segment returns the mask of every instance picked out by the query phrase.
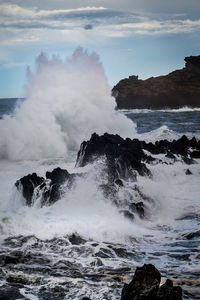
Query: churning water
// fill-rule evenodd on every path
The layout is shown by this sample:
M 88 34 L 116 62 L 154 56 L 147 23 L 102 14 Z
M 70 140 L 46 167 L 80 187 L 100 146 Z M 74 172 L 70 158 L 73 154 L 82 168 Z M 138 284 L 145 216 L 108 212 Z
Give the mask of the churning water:
M 129 182 L 120 193 L 122 207 L 127 194 L 132 192 L 136 183 L 142 192 L 154 201 L 150 206 L 148 219 L 144 220 L 137 218 L 133 222 L 123 216 L 117 207 L 112 204 L 98 188 L 99 182 L 104 181 L 101 170 L 94 164 L 83 168 L 75 168 L 76 153 L 81 142 L 90 138 L 93 131 L 101 134 L 105 132 L 117 133 L 123 137 L 135 137 L 151 141 L 163 139 L 176 139 L 183 134 L 200 138 L 200 111 L 186 108 L 174 111 L 164 111 L 136 110 L 119 112 L 115 110 L 115 104 L 101 64 L 97 55 L 78 49 L 64 62 L 55 57 L 49 59 L 43 55 L 38 56 L 36 63 L 37 67 L 34 74 L 28 71 L 29 83 L 26 88 L 27 92 L 26 100 L 0 99 L 0 228 L 0 258 L 8 254 L 19 258 L 19 263 L 1 265 L 0 272 L 2 299 L 29 299 L 51 300 L 49 299 L 81 299 L 84 295 L 94 299 L 119 299 L 122 286 L 133 275 L 135 267 L 145 262 L 152 263 L 159 269 L 164 277 L 171 277 L 185 289 L 184 295 L 185 299 L 200 299 L 199 279 L 200 269 L 200 235 L 199 231 L 200 217 L 200 188 L 199 184 L 200 170 L 199 162 L 189 166 L 192 174 L 188 176 L 184 173 L 189 167 L 180 161 L 173 164 L 157 164 L 148 166 L 153 174 L 152 178 L 138 176 L 137 182 Z M 38 201 L 31 207 L 25 206 L 22 197 L 13 186 L 16 180 L 29 173 L 35 172 L 43 177 L 47 170 L 51 171 L 58 166 L 67 169 L 70 173 L 90 170 L 85 177 L 78 179 L 75 188 L 65 193 L 62 199 L 51 206 L 40 207 Z M 136 193 L 132 195 L 139 201 L 141 196 Z M 193 238 L 189 240 L 185 236 L 189 234 Z

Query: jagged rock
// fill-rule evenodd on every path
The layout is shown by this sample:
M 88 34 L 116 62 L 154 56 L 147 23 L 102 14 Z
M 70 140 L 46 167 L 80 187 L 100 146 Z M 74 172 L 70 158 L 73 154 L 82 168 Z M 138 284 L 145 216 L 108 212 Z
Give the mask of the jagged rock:
M 157 295 L 156 300 L 182 300 L 182 288 L 179 286 L 173 286 L 173 282 L 169 279 L 167 279 L 165 283 L 159 288 Z
M 123 79 L 116 85 L 113 88 L 112 93 L 116 100 L 118 110 L 119 109 L 139 109 L 150 108 L 154 109 L 173 108 L 177 108 L 185 106 L 196 107 L 200 107 L 200 56 L 191 56 L 185 58 L 186 65 L 183 69 L 177 70 L 170 73 L 168 75 L 156 77 L 152 77 L 145 80 L 138 79 L 138 76 L 130 76 L 129 78 Z
M 145 264 L 141 267 L 137 267 L 135 273 L 132 280 L 129 284 L 125 284 L 122 290 L 121 300 L 182 300 L 182 291 L 181 287 L 177 286 L 173 286 L 173 282 L 171 280 L 167 279 L 165 283 L 160 288 L 161 275 L 159 271 L 151 264 Z
M 138 214 L 140 218 L 142 218 L 143 219 L 145 215 L 145 211 L 144 204 L 141 200 L 141 202 L 133 203 L 131 203 L 129 207 L 131 211 Z
M 36 172 L 23 177 L 16 182 L 15 185 L 20 192 L 22 192 L 23 196 L 26 200 L 26 204 L 30 206 L 32 204 L 32 200 L 34 189 L 38 186 L 44 182 L 44 178 L 42 177 L 37 176 Z
M 134 275 L 132 280 L 129 284 L 125 284 L 122 290 L 121 300 L 138 300 L 155 299 L 159 289 L 159 286 L 161 278 L 160 272 L 152 265 L 150 264 L 146 264 L 142 267 L 137 267 Z
M 153 176 L 145 163 L 162 163 L 162 159 L 153 158 L 152 155 L 159 154 L 163 154 L 169 157 L 175 161 L 178 159 L 188 164 L 196 163 L 192 157 L 199 157 L 200 153 L 200 142 L 194 138 L 190 139 L 183 135 L 180 139 L 171 141 L 165 140 L 158 141 L 154 144 L 136 139 L 131 140 L 130 138 L 123 139 L 118 135 L 114 135 L 106 133 L 101 136 L 94 133 L 89 141 L 84 141 L 81 145 L 77 157 L 76 166 L 82 167 L 89 163 L 96 161 L 98 162 L 103 156 L 102 175 L 105 179 L 104 182 L 100 181 L 99 186 L 105 197 L 110 198 L 117 206 L 117 194 L 119 190 L 125 188 L 125 183 L 127 180 L 136 181 L 138 174 L 142 176 Z M 66 170 L 60 168 L 56 168 L 51 172 L 46 172 L 46 178 L 40 177 L 35 173 L 25 176 L 17 181 L 15 184 L 18 190 L 22 193 L 27 205 L 31 206 L 39 198 L 41 206 L 52 204 L 61 198 L 64 192 L 72 187 L 76 178 L 83 175 L 79 174 L 71 174 Z M 142 219 L 145 215 L 145 208 L 142 202 L 140 203 L 134 203 L 129 208 L 131 214 L 137 213 Z M 138 189 L 138 194 L 142 200 L 150 200 Z M 120 208 L 124 211 L 124 206 Z M 126 216 L 132 218 L 130 214 Z
M 66 183 L 69 189 L 72 185 L 77 174 L 69 174 L 67 170 L 62 169 L 58 167 L 51 172 L 46 172 L 46 179 L 42 177 L 38 177 L 36 173 L 30 174 L 18 180 L 15 184 L 17 188 L 22 194 L 25 200 L 27 205 L 29 206 L 33 205 L 34 195 L 37 199 L 38 194 L 42 194 L 41 201 L 41 206 L 48 204 L 52 204 L 56 201 L 59 200 L 62 195 L 62 185 Z
M 124 139 L 119 136 L 106 133 L 104 135 L 100 136 L 94 133 L 89 141 L 82 143 L 80 149 L 78 153 L 76 165 L 79 166 L 84 166 L 88 163 L 94 161 L 97 157 L 104 156 L 108 167 L 108 174 L 110 178 L 110 181 L 115 181 L 120 178 L 121 179 L 126 179 L 130 177 L 135 178 L 135 170 L 141 175 L 146 175 L 150 176 L 152 174 L 143 162 L 141 161 L 145 159 L 145 154 L 141 147 L 142 145 L 140 141 L 136 139 L 132 140 L 128 138 Z

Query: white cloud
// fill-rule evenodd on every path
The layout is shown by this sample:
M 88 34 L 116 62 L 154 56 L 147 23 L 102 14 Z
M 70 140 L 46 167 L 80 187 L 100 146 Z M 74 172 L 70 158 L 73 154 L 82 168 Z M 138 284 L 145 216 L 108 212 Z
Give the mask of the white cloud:
M 143 14 L 137 14 L 134 12 L 113 11 L 102 6 L 97 7 L 93 6 L 82 7 L 71 9 L 55 9 L 41 10 L 36 7 L 29 8 L 25 8 L 18 5 L 8 4 L 0 4 L 0 32 L 1 46 L 8 47 L 32 45 L 48 45 L 58 43 L 65 41 L 69 43 L 87 43 L 90 45 L 105 39 L 131 37 L 135 35 L 159 35 L 187 33 L 195 32 L 200 30 L 200 19 L 194 20 L 186 19 L 186 15 L 167 15 L 160 20 L 160 16 Z M 85 30 L 89 24 L 91 30 Z

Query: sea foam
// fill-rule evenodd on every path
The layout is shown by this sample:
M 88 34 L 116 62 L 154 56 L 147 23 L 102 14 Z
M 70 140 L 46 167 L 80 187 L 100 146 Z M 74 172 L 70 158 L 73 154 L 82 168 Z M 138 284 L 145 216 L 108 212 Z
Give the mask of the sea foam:
M 115 103 L 114 99 L 111 95 L 111 89 L 108 83 L 101 63 L 97 54 L 78 48 L 71 57 L 63 61 L 57 57 L 48 58 L 44 54 L 40 54 L 36 60 L 36 70 L 33 74 L 28 67 L 27 71 L 28 83 L 26 87 L 26 100 L 18 105 L 14 112 L 14 116 L 5 116 L 0 122 L 0 157 L 12 160 L 20 160 L 65 157 L 69 150 L 76 150 L 84 139 L 89 139 L 91 134 L 95 132 L 102 135 L 104 132 L 117 133 L 123 137 L 133 137 L 134 133 L 134 123 L 115 110 Z

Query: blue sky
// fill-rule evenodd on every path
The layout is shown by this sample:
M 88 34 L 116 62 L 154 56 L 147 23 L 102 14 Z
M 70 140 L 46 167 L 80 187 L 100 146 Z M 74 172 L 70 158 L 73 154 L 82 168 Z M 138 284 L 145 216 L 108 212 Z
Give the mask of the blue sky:
M 33 0 L 12 0 L 0 1 L 0 97 L 19 97 L 24 96 L 23 87 L 26 81 L 26 66 L 33 68 L 35 59 L 41 52 L 51 55 L 55 54 L 63 58 L 71 54 L 77 46 L 81 46 L 91 51 L 95 51 L 99 54 L 111 87 L 121 79 L 134 74 L 142 78 L 166 74 L 172 70 L 184 67 L 184 57 L 191 55 L 200 55 L 200 0 L 194 0 L 120 0 Z

